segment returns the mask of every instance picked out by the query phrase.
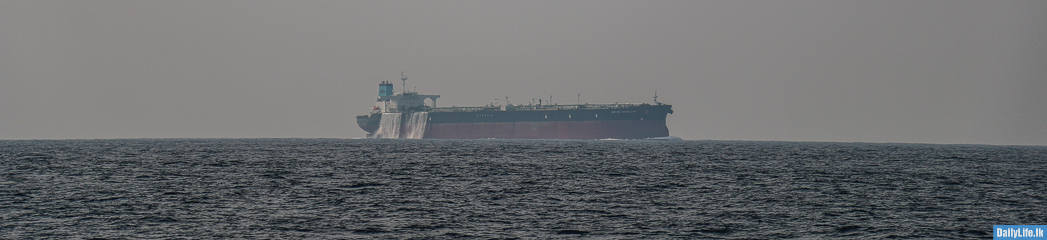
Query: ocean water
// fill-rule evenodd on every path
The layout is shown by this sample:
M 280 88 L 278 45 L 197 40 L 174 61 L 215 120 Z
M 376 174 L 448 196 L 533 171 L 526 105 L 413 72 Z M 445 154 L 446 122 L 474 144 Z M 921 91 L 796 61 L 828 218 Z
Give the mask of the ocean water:
M 370 139 L 146 139 L 116 140 L 0 141 L 0 238 L 9 239 L 278 238 L 354 239 L 359 238 L 475 238 L 479 239 L 554 238 L 634 239 L 639 238 L 857 238 L 991 238 L 991 225 L 1047 224 L 1047 146 L 1016 146 L 703 141 L 417 140 Z

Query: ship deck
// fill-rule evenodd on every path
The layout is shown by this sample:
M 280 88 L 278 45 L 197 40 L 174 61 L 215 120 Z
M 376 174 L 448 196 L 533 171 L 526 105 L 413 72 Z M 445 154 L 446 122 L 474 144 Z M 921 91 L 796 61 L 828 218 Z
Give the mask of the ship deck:
M 590 110 L 621 109 L 643 106 L 650 104 L 642 103 L 616 103 L 612 104 L 584 104 L 562 105 L 520 105 L 498 106 L 465 107 L 445 107 L 431 108 L 428 112 L 465 112 L 488 111 L 542 111 L 565 110 L 581 110 L 585 109 Z

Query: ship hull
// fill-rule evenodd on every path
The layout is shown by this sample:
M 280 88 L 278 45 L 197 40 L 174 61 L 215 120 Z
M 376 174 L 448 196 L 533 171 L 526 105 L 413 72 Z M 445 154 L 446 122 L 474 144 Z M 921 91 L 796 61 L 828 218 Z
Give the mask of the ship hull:
M 644 105 L 626 108 L 601 109 L 545 110 L 528 110 L 448 111 L 439 111 L 427 112 L 426 124 L 422 126 L 414 126 L 405 122 L 400 122 L 393 133 L 385 132 L 383 136 L 378 137 L 397 136 L 391 138 L 408 138 L 420 136 L 427 139 L 483 139 L 487 138 L 508 139 L 643 139 L 669 136 L 665 117 L 672 112 L 670 105 Z M 360 127 L 368 132 L 368 137 L 373 137 L 380 128 L 382 114 L 377 114 L 357 116 Z M 424 135 L 414 131 L 419 127 L 424 128 Z M 411 113 L 403 113 L 402 119 L 410 118 Z
M 370 115 L 363 115 L 357 116 L 357 123 L 362 129 L 368 133 L 366 137 L 371 137 L 378 129 L 380 125 L 381 114 L 372 114 Z
M 610 121 L 556 121 L 534 122 L 499 122 L 477 123 L 454 123 L 432 124 L 427 127 L 425 138 L 440 139 L 480 139 L 487 138 L 510 139 L 638 139 L 668 136 L 668 129 L 663 121 L 647 121 L 614 120 Z

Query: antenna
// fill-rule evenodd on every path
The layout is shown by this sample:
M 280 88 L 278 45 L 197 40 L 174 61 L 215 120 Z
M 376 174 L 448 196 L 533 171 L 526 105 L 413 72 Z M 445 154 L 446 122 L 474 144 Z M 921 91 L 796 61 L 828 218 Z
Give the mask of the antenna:
M 402 88 L 403 93 L 406 93 L 406 80 L 408 79 L 405 75 L 403 71 L 401 73 L 401 79 L 403 83 L 402 83 L 403 88 Z

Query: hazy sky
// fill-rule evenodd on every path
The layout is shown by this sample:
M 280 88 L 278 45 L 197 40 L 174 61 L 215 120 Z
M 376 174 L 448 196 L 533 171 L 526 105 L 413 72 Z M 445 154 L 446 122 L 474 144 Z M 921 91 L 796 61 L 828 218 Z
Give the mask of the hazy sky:
M 671 135 L 686 139 L 1015 144 L 1047 145 L 1047 1 L 589 1 L 20 1 L 0 0 L 0 139 L 189 138 L 317 137 L 344 138 L 364 137 L 353 116 L 370 112 L 380 80 L 398 81 L 401 70 L 409 75 L 408 86 L 427 94 L 440 94 L 439 106 L 484 105 L 506 95 L 514 104 L 551 96 L 556 103 L 592 102 L 651 102 L 654 93 L 676 110 L 667 120 Z

